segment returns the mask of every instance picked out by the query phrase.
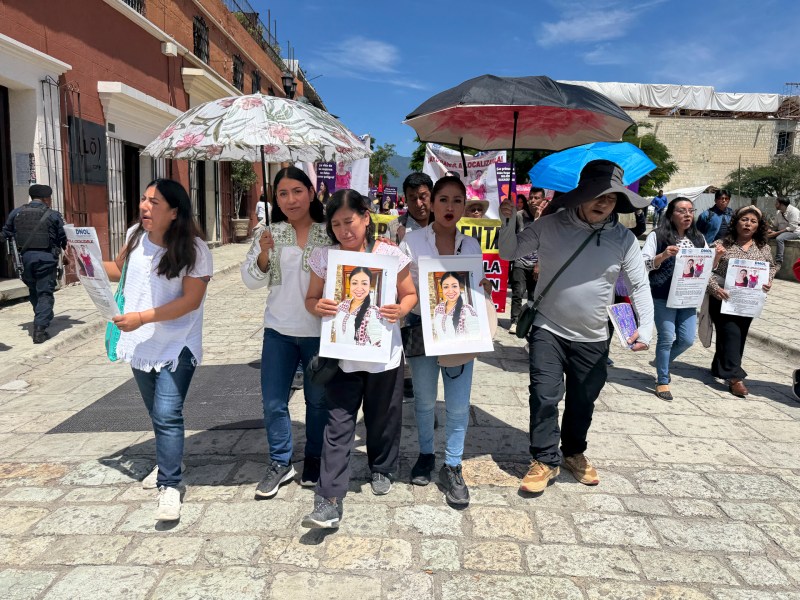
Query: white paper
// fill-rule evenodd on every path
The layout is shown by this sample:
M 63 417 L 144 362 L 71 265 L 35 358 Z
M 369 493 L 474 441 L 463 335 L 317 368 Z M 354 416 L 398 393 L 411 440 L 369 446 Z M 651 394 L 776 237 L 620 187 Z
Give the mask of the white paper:
M 76 272 L 82 285 L 102 316 L 109 321 L 115 316 L 120 314 L 111 286 L 103 265 L 102 253 L 94 227 L 76 227 L 67 225 L 64 227 L 69 245 L 68 249 L 70 261 L 75 265 Z
M 729 299 L 721 302 L 721 313 L 750 317 L 758 317 L 762 312 L 766 295 L 761 286 L 769 283 L 769 276 L 770 266 L 768 262 L 743 259 L 734 259 L 729 261 L 725 281 L 724 289 L 729 295 Z
M 713 268 L 714 248 L 680 248 L 675 258 L 675 265 L 666 306 L 672 308 L 699 308 L 702 303 Z
M 419 260 L 419 298 L 422 320 L 425 355 L 430 356 L 490 352 L 494 349 L 489 325 L 484 291 L 480 284 L 484 276 L 481 256 L 452 256 L 448 257 L 424 257 Z M 454 318 L 455 308 L 447 294 L 456 293 L 461 297 L 461 313 Z M 447 273 L 456 273 L 459 279 L 442 277 Z M 453 287 L 457 280 L 458 288 Z
M 396 303 L 396 283 L 399 264 L 399 257 L 365 253 L 331 250 L 328 254 L 328 261 L 324 297 L 336 301 L 339 305 L 339 311 L 335 317 L 322 318 L 320 349 L 320 356 L 367 362 L 388 363 L 391 356 L 392 325 L 378 314 L 378 307 Z M 360 301 L 359 308 L 365 304 L 358 296 L 359 291 L 355 291 L 365 276 L 368 276 L 369 292 L 369 304 L 357 329 L 355 325 L 359 314 L 359 309 L 350 312 L 350 305 L 355 301 Z M 352 275 L 354 267 L 366 267 L 370 274 L 358 273 Z

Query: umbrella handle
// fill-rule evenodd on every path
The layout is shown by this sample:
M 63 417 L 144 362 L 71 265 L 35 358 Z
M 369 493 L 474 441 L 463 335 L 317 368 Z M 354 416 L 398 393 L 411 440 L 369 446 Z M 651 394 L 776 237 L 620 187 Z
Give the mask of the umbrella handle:
M 467 167 L 463 145 L 463 137 L 459 139 L 459 146 L 460 154 L 462 162 L 464 177 L 467 177 L 468 174 Z
M 512 143 L 510 160 L 509 181 L 509 199 L 511 199 L 511 193 L 512 181 L 511 181 L 514 176 L 514 167 L 515 145 L 519 112 L 514 110 L 513 117 L 513 126 Z
M 261 163 L 261 167 L 262 173 L 263 185 L 265 204 L 265 224 L 268 228 L 270 224 L 270 212 L 266 206 L 266 203 L 269 201 L 267 197 L 268 182 L 267 181 L 267 171 L 266 167 L 265 150 L 264 145 L 260 145 Z

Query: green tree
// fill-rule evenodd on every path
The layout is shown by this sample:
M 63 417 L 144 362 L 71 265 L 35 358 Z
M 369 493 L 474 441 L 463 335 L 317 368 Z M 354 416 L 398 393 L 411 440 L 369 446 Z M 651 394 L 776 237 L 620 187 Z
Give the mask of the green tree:
M 733 193 L 751 198 L 755 198 L 763 196 L 775 196 L 792 197 L 800 194 L 800 156 L 792 155 L 781 155 L 773 158 L 769 164 L 747 167 L 733 171 L 728 175 L 728 182 L 724 185 Z
M 385 180 L 390 175 L 394 177 L 399 177 L 398 171 L 388 163 L 396 154 L 394 144 L 386 143 L 375 147 L 370 157 L 370 171 L 375 185 L 382 175 Z
M 241 218 L 240 210 L 243 198 L 250 190 L 257 180 L 257 176 L 253 167 L 252 163 L 245 161 L 233 161 L 231 164 L 231 180 L 233 189 L 234 209 L 234 218 Z
M 650 123 L 639 123 L 627 130 L 623 136 L 623 140 L 639 147 L 656 165 L 656 169 L 641 179 L 639 191 L 640 195 L 645 196 L 655 195 L 659 189 L 663 189 L 672 177 L 678 170 L 678 165 L 674 162 L 666 145 L 661 142 L 651 133 L 646 133 L 639 135 L 641 129 L 652 128 Z
M 415 136 L 414 141 L 418 144 L 415 150 L 412 152 L 409 167 L 412 171 L 421 172 L 424 166 L 425 152 L 425 148 L 426 144 L 421 142 L 418 136 Z

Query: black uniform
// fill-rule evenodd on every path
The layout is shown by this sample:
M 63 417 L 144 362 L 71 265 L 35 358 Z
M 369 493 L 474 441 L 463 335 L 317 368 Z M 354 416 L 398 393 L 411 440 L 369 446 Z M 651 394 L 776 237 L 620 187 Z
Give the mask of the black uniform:
M 57 282 L 58 257 L 62 249 L 66 248 L 67 243 L 63 219 L 59 212 L 49 208 L 46 204 L 34 197 L 29 203 L 13 210 L 10 214 L 3 228 L 3 233 L 6 238 L 14 237 L 24 265 L 23 279 L 29 290 L 29 298 L 34 310 L 34 342 L 38 333 L 43 333 L 53 319 L 54 293 Z

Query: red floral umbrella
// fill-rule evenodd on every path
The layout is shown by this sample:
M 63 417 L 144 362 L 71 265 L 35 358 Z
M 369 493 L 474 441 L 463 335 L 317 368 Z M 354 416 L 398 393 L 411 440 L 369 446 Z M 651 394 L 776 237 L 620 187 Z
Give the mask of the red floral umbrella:
M 545 76 L 517 77 L 519 78 L 484 75 L 467 81 L 433 96 L 409 114 L 404 122 L 414 128 L 421 141 L 465 146 L 479 150 L 500 150 L 510 148 L 512 161 L 515 148 L 527 149 L 560 150 L 593 142 L 619 140 L 626 129 L 635 122 L 618 105 L 598 92 L 576 85 L 559 83 Z

